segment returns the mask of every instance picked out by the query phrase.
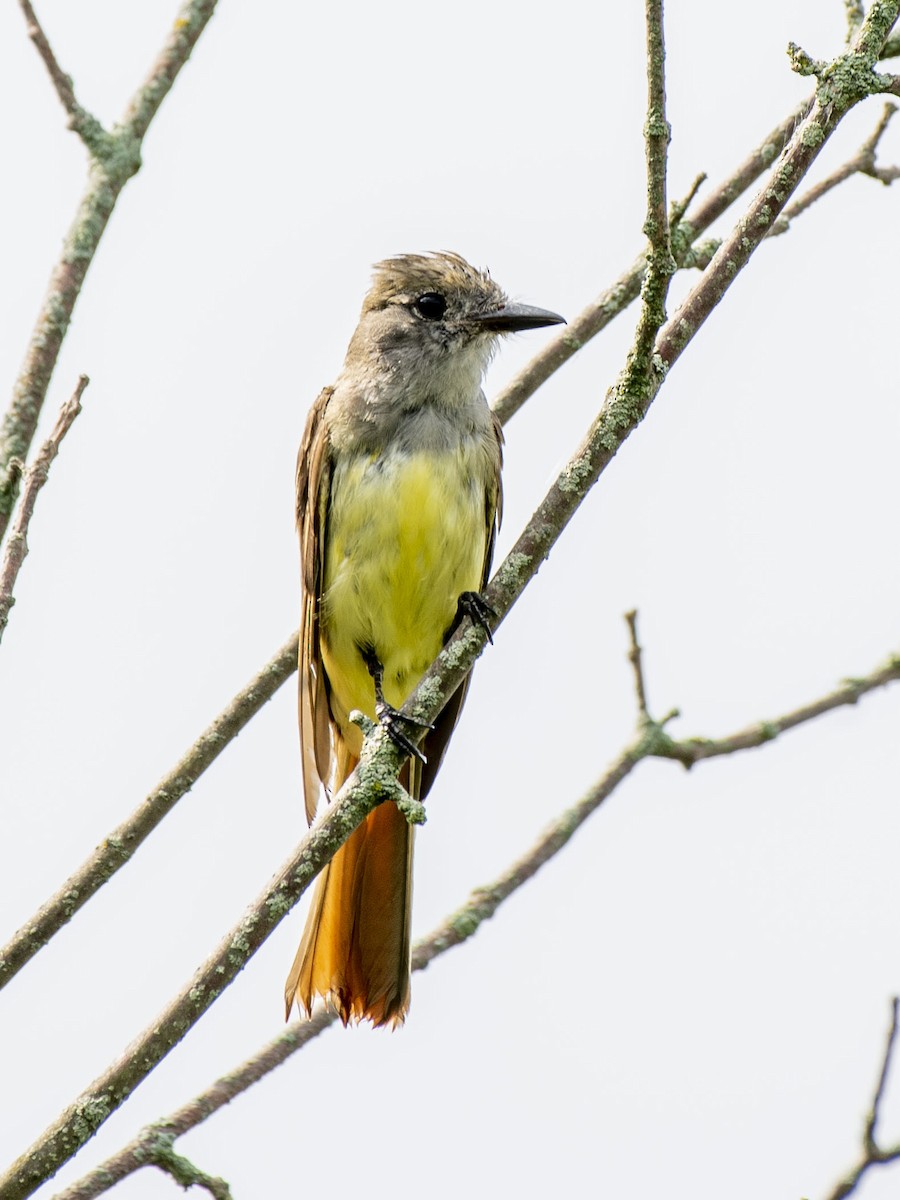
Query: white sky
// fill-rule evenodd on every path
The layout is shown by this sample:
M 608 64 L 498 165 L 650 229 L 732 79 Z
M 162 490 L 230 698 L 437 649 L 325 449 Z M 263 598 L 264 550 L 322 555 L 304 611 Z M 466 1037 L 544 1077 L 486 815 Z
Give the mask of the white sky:
M 293 463 L 308 404 L 339 369 L 373 262 L 389 253 L 450 247 L 484 266 L 516 297 L 572 315 L 622 271 L 642 245 L 644 74 L 641 5 L 509 3 L 287 5 L 225 1 L 158 117 L 91 271 L 53 383 L 41 434 L 83 370 L 93 381 L 39 504 L 0 660 L 0 914 L 4 941 L 136 804 L 295 626 L 299 579 L 292 516 Z M 744 756 L 697 767 L 646 763 L 550 866 L 469 943 L 414 978 L 412 1013 L 402 1033 L 332 1030 L 178 1146 L 239 1196 L 571 1196 L 818 1197 L 854 1160 L 900 970 L 896 917 L 900 908 L 900 689 L 892 689 Z M 675 732 L 715 736 L 794 707 L 899 650 L 897 217 L 900 194 L 858 177 L 824 200 L 759 255 L 674 371 L 649 418 L 620 454 L 484 657 L 418 841 L 414 933 L 426 933 L 476 885 L 489 881 L 597 777 L 631 733 L 635 714 L 622 612 L 638 606 L 653 708 L 683 710 Z M 0 1160 L 13 1158 L 148 1024 L 255 896 L 304 831 L 293 684 L 287 684 L 121 873 L 0 995 Z M 811 89 L 787 68 L 788 39 L 825 58 L 843 42 L 843 5 L 762 0 L 751 9 L 673 0 L 667 12 L 672 195 L 682 195 L 700 169 L 718 181 Z M 7 394 L 84 177 L 84 161 L 13 4 L 0 9 L 5 230 L 0 361 Z M 283 982 L 303 924 L 294 912 L 211 1013 L 42 1196 L 48 1196 L 253 1051 L 281 1028 Z M 504 553 L 596 410 L 630 339 L 633 311 L 570 363 L 508 427 Z M 114 121 L 160 45 L 176 3 L 42 0 L 38 11 L 83 104 Z M 877 122 L 880 100 L 850 117 L 822 158 L 818 174 L 846 159 Z M 546 340 L 541 331 L 508 342 L 489 375 L 491 394 Z M 179 1194 L 169 1179 L 145 1172 L 118 1188 L 123 1200 Z M 865 1200 L 896 1195 L 898 1168 L 870 1179 Z M 900 1087 L 884 1106 L 884 1135 L 900 1139 Z M 884 161 L 900 162 L 900 122 L 884 142 Z

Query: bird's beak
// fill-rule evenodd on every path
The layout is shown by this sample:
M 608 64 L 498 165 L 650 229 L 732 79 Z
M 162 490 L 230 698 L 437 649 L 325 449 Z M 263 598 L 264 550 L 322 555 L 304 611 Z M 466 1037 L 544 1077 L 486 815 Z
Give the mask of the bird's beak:
M 496 332 L 509 332 L 525 330 L 566 323 L 563 317 L 553 312 L 536 307 L 518 303 L 508 303 L 501 308 L 475 316 L 474 319 L 481 328 Z

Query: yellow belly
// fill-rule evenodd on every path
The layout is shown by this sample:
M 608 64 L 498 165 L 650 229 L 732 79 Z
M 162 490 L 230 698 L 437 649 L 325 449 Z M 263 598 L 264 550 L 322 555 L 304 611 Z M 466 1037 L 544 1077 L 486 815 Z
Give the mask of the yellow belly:
M 335 466 L 325 542 L 325 583 L 320 615 L 322 658 L 331 684 L 332 710 L 346 739 L 355 747 L 362 741 L 358 730 L 346 722 L 349 712 L 356 707 L 374 718 L 374 686 L 361 652 L 370 647 L 384 667 L 385 700 L 399 708 L 439 651 L 456 613 L 461 592 L 481 589 L 487 540 L 485 459 L 474 449 L 460 448 L 451 452 L 406 454 L 391 452 L 381 457 L 357 457 Z

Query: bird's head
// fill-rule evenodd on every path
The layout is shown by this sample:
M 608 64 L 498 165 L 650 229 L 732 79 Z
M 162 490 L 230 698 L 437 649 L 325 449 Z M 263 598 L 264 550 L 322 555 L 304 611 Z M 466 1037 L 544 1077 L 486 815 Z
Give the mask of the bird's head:
M 443 252 L 424 255 L 410 254 L 386 259 L 376 265 L 372 286 L 364 301 L 361 317 L 348 357 L 375 357 L 389 362 L 393 369 L 410 373 L 422 371 L 448 373 L 480 380 L 499 335 L 565 322 L 557 313 L 510 301 L 488 272 L 475 268 L 457 254 Z

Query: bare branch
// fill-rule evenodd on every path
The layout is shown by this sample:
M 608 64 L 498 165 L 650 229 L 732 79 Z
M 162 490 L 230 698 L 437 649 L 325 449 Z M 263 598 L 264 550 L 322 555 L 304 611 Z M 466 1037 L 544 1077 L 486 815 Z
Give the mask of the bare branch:
M 889 656 L 888 661 L 867 675 L 847 680 L 827 694 L 805 705 L 772 719 L 757 723 L 721 739 L 690 738 L 676 741 L 671 739 L 668 744 L 657 749 L 655 756 L 673 758 L 689 767 L 702 760 L 731 754 L 736 751 L 759 747 L 775 739 L 783 733 L 840 707 L 854 705 L 866 694 L 900 679 L 900 654 Z
M 770 231 L 770 236 L 782 235 L 790 226 L 790 222 L 833 189 L 856 174 L 864 174 L 879 181 L 888 186 L 900 177 L 900 167 L 878 167 L 876 157 L 877 147 L 897 109 L 895 105 L 887 103 L 873 132 L 861 145 L 855 154 L 842 165 L 807 191 L 797 200 L 787 206 Z
M 0 989 L 16 974 L 133 855 L 142 843 L 233 739 L 297 668 L 298 642 L 295 633 L 219 714 L 172 769 L 162 779 L 128 818 L 113 830 L 61 887 L 0 951 Z
M 857 34 L 862 24 L 865 17 L 865 12 L 861 0 L 844 0 L 844 4 L 847 23 L 846 45 L 850 45 Z
M 81 397 L 89 382 L 87 375 L 81 375 L 72 396 L 63 404 L 52 432 L 42 447 L 33 463 L 24 474 L 24 484 L 17 512 L 0 566 L 0 641 L 7 625 L 11 608 L 15 602 L 13 591 L 17 577 L 28 551 L 27 534 L 38 493 L 46 482 L 50 467 L 58 452 L 62 441 L 81 409 Z
M 185 0 L 164 47 L 149 76 L 132 99 L 122 122 L 109 133 L 77 104 L 69 79 L 60 69 L 30 5 L 21 0 L 30 31 L 73 125 L 88 147 L 91 158 L 87 186 L 53 272 L 8 409 L 0 426 L 0 541 L 5 533 L 17 493 L 18 477 L 11 460 L 27 458 L 50 381 L 87 272 L 122 189 L 141 166 L 141 143 L 150 123 L 216 8 L 216 0 Z
M 566 326 L 560 329 L 495 398 L 492 407 L 504 423 L 510 419 L 546 380 L 607 326 L 639 296 L 646 267 L 646 255 L 642 252 L 629 268 Z M 672 223 L 671 239 L 674 256 L 679 266 L 700 265 L 690 252 L 693 244 L 755 181 L 771 164 L 778 155 L 800 119 L 811 108 L 811 98 L 771 130 L 752 153 L 717 187 L 686 220 Z M 689 202 L 699 185 L 699 180 L 694 186 Z
M 870 1110 L 866 1119 L 863 1137 L 862 1155 L 858 1163 L 839 1181 L 828 1195 L 827 1200 L 842 1200 L 854 1192 L 864 1176 L 872 1166 L 885 1165 L 900 1160 L 900 1142 L 886 1148 L 879 1147 L 876 1140 L 876 1130 L 882 1101 L 898 1031 L 898 998 L 894 997 L 891 1002 L 891 1019 L 883 1053 L 878 1079 Z
M 103 1072 L 73 1103 L 66 1108 L 38 1140 L 0 1178 L 0 1200 L 22 1200 L 33 1193 L 83 1146 L 158 1064 L 163 1060 L 231 983 L 300 898 L 314 878 L 367 815 L 383 800 L 397 801 L 405 795 L 396 778 L 405 757 L 379 725 L 375 733 L 366 738 L 357 768 L 275 877 L 191 979 L 116 1062 Z
M 660 335 L 656 349 L 665 367 L 671 367 L 711 312 L 731 286 L 774 223 L 821 150 L 847 112 L 870 95 L 884 92 L 883 79 L 872 70 L 879 52 L 900 11 L 898 0 L 875 0 L 850 49 L 829 64 L 814 63 L 806 57 L 799 67 L 797 47 L 792 60 L 796 70 L 817 75 L 819 81 L 814 106 L 796 129 L 765 189 L 755 198 L 731 235 L 725 240 L 702 277 Z
M 293 1022 L 280 1034 L 249 1059 L 167 1117 L 148 1126 L 123 1148 L 56 1196 L 53 1200 L 92 1200 L 146 1165 L 161 1139 L 167 1139 L 170 1148 L 176 1139 L 203 1122 L 272 1071 L 337 1021 L 336 1012 L 322 1008 L 309 1019 L 303 1018 Z
M 102 127 L 97 119 L 80 105 L 75 95 L 72 80 L 61 68 L 33 8 L 29 0 L 19 0 L 26 22 L 27 32 L 44 63 L 62 105 L 69 117 L 68 127 L 77 133 L 89 149 L 102 131 Z
M 898 998 L 894 997 L 891 1002 L 891 1020 L 883 1054 L 879 1076 L 871 1108 L 866 1120 L 864 1135 L 865 1149 L 871 1154 L 879 1153 L 876 1143 L 876 1134 L 880 1107 L 884 1092 L 889 1068 L 898 1031 Z
M 197 1167 L 188 1159 L 174 1152 L 174 1138 L 169 1135 L 159 1134 L 152 1145 L 145 1147 L 149 1162 L 169 1176 L 183 1189 L 187 1190 L 195 1186 L 203 1188 L 216 1200 L 232 1200 L 232 1194 L 226 1181 L 220 1178 L 211 1176 Z
M 642 290 L 643 304 L 634 346 L 634 360 L 645 359 L 650 353 L 656 333 L 665 321 L 665 301 L 670 279 L 676 268 L 672 257 L 667 207 L 667 154 L 671 131 L 666 115 L 664 30 L 663 25 L 663 0 L 646 0 L 645 8 L 648 100 L 644 130 L 647 188 L 647 208 L 644 230 L 650 244 L 647 270 Z M 649 371 L 649 364 L 641 370 Z
M 642 718 L 649 719 L 647 697 L 642 664 L 642 650 L 638 640 L 637 627 L 637 610 L 631 610 L 625 614 L 625 619 L 628 626 L 630 643 L 629 660 L 633 669 L 639 714 Z

